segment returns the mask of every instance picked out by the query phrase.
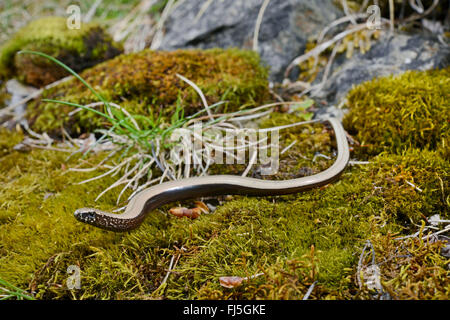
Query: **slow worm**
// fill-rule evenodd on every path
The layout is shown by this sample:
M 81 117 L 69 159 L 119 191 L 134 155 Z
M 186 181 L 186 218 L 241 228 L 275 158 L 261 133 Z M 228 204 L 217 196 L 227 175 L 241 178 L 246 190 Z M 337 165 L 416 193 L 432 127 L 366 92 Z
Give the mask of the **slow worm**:
M 338 150 L 338 154 L 334 164 L 327 169 L 317 174 L 300 178 L 280 181 L 266 180 L 230 175 L 219 175 L 196 177 L 175 181 L 166 182 L 143 190 L 131 199 L 123 214 L 113 214 L 90 208 L 84 208 L 76 210 L 74 215 L 77 220 L 101 228 L 113 231 L 127 231 L 137 228 L 143 221 L 147 214 L 158 207 L 171 202 L 206 196 L 228 195 L 235 194 L 255 196 L 281 195 L 299 192 L 331 183 L 339 177 L 346 167 L 349 160 L 349 148 L 345 132 L 340 122 L 336 119 L 331 118 L 326 120 L 332 125 L 334 131 Z

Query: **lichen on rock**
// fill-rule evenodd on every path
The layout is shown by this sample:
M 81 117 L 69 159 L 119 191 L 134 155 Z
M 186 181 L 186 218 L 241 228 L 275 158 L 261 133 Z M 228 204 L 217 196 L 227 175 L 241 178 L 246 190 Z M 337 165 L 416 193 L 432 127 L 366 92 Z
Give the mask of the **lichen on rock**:
M 0 49 L 0 77 L 5 78 L 17 76 L 24 83 L 39 87 L 44 86 L 68 75 L 68 71 L 56 66 L 44 58 L 27 54 L 16 54 L 21 50 L 27 50 L 43 52 L 58 59 L 76 71 L 80 71 L 117 55 L 123 51 L 122 46 L 114 41 L 101 26 L 95 23 L 82 23 L 80 29 L 68 29 L 67 24 L 67 19 L 63 17 L 45 17 L 33 21 L 21 29 L 7 42 Z

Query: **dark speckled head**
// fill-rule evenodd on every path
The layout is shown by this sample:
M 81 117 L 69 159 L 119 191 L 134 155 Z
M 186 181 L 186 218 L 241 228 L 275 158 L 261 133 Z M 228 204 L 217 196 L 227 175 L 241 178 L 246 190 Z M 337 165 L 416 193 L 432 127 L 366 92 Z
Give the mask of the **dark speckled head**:
M 78 221 L 90 224 L 95 224 L 97 213 L 95 209 L 87 208 L 83 208 L 75 211 L 74 214 L 75 217 Z
M 144 215 L 139 216 L 134 218 L 129 218 L 125 219 L 121 218 L 119 214 L 117 218 L 108 213 L 96 209 L 90 208 L 83 208 L 75 211 L 74 214 L 75 218 L 79 221 L 85 223 L 104 229 L 118 232 L 122 231 L 128 231 L 133 229 L 137 227 L 143 221 Z

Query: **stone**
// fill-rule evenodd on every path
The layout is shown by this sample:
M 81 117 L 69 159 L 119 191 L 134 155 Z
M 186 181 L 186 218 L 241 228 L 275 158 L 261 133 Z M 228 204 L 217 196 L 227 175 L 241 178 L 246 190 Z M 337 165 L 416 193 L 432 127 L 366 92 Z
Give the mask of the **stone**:
M 197 0 L 190 0 L 183 2 L 174 9 L 165 25 L 166 31 L 159 49 L 164 50 L 171 50 L 179 48 L 187 48 L 238 47 L 244 49 L 252 49 L 256 21 L 264 0 L 215 0 L 211 1 Z M 270 68 L 270 81 L 282 81 L 284 70 L 293 59 L 304 52 L 306 43 L 310 37 L 315 35 L 330 22 L 343 15 L 341 11 L 334 5 L 332 0 L 319 0 L 315 1 L 303 0 L 271 0 L 265 10 L 261 22 L 258 39 L 258 51 L 262 59 Z
M 386 30 L 381 38 L 377 41 L 367 53 L 363 54 L 358 52 L 348 59 L 337 59 L 332 69 L 331 75 L 327 80 L 320 90 L 313 92 L 312 97 L 315 99 L 322 99 L 326 101 L 328 105 L 338 104 L 342 101 L 353 86 L 372 79 L 392 75 L 397 75 L 409 70 L 416 70 L 423 71 L 438 68 L 444 68 L 449 65 L 450 52 L 450 48 L 442 43 L 435 37 L 431 35 L 421 34 L 412 35 L 408 34 L 396 33 L 392 35 Z

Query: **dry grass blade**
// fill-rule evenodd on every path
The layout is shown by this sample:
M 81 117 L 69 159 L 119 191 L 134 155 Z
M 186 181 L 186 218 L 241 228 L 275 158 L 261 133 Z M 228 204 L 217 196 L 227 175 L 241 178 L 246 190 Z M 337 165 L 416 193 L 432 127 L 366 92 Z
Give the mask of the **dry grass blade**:
M 195 25 L 198 21 L 203 15 L 212 3 L 215 0 L 206 0 L 201 7 L 199 11 L 194 19 L 194 23 Z
M 360 13 L 358 14 L 350 15 L 342 17 L 332 22 L 321 31 L 317 39 L 317 43 L 321 43 L 323 40 L 325 36 L 331 29 L 340 25 L 347 22 L 351 21 L 352 20 L 365 19 L 369 16 L 365 13 Z
M 429 8 L 422 13 L 413 15 L 401 21 L 403 23 L 412 22 L 412 21 L 420 19 L 428 15 L 438 6 L 439 2 L 439 0 L 433 0 L 433 2 Z
M 356 25 L 356 21 L 353 15 L 353 14 L 350 13 L 350 10 L 348 6 L 347 0 L 341 0 L 341 2 L 345 15 L 349 18 L 350 22 L 354 25 Z
M 408 0 L 409 2 L 409 4 L 417 13 L 422 14 L 424 13 L 424 7 L 421 1 L 422 0 Z
M 176 74 L 177 78 L 178 77 L 187 83 L 194 88 L 195 91 L 197 92 L 201 99 L 205 109 L 210 117 L 212 117 L 212 113 L 206 100 L 206 98 L 201 90 L 196 84 L 185 77 L 179 74 Z
M 289 75 L 294 66 L 299 65 L 304 62 L 310 58 L 318 55 L 337 42 L 343 39 L 350 34 L 358 32 L 367 28 L 366 22 L 362 24 L 358 24 L 348 30 L 340 33 L 331 39 L 327 41 L 320 44 L 312 50 L 308 52 L 303 55 L 296 58 L 290 63 L 285 72 L 285 78 L 288 78 Z
M 153 50 L 157 50 L 160 46 L 162 41 L 163 35 L 163 27 L 165 22 L 168 18 L 173 9 L 173 7 L 175 0 L 169 0 L 167 3 L 157 24 L 156 27 L 155 35 L 153 37 L 150 47 Z
M 90 22 L 93 17 L 94 16 L 97 9 L 99 7 L 103 0 L 96 0 L 92 6 L 91 6 L 89 10 L 85 15 L 83 19 L 84 22 Z
M 253 38 L 253 51 L 258 51 L 258 42 L 259 32 L 262 21 L 264 14 L 265 11 L 270 1 L 271 0 L 264 0 L 263 4 L 262 4 L 258 14 L 257 19 L 255 24 L 255 28 Z
M 311 294 L 314 288 L 317 283 L 317 281 L 314 281 L 312 285 L 309 288 L 302 300 L 307 300 Z
M 389 0 L 389 4 L 390 22 L 390 30 L 392 34 L 394 31 L 394 25 L 395 15 L 394 0 Z
M 124 41 L 124 48 L 126 53 L 131 52 L 137 52 L 146 48 L 148 44 L 152 41 L 155 34 L 156 22 L 153 15 L 149 14 L 149 10 L 157 3 L 157 0 L 143 0 L 131 10 L 129 14 L 119 21 L 110 27 L 109 31 L 113 36 L 114 41 Z
M 372 258 L 372 265 L 375 264 L 375 253 L 374 248 L 370 240 L 367 240 L 364 246 L 359 259 L 357 269 L 357 273 L 356 273 L 358 285 L 360 289 L 362 288 L 362 284 L 361 277 L 363 266 L 364 260 L 369 253 L 366 254 L 366 250 L 369 248 L 371 248 Z

